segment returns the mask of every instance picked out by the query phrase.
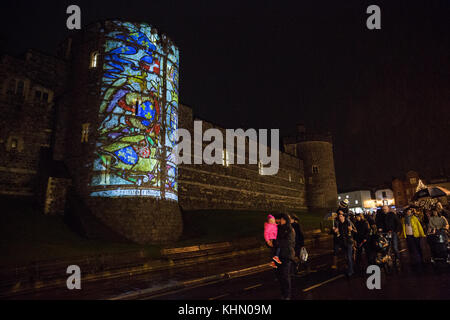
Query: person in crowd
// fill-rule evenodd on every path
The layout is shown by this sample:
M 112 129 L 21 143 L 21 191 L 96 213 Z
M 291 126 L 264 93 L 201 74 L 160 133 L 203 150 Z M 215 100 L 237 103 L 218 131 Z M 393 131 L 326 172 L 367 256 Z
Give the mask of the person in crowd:
M 448 220 L 443 216 L 440 216 L 438 211 L 437 210 L 433 210 L 429 219 L 428 228 L 428 233 L 435 233 L 438 231 L 443 229 L 448 230 L 449 228 Z
M 383 206 L 382 211 L 384 215 L 384 229 L 382 229 L 382 232 L 391 234 L 392 238 L 392 246 L 395 256 L 396 260 L 395 261 L 395 266 L 400 258 L 399 251 L 399 239 L 398 234 L 401 230 L 402 226 L 401 222 L 397 215 L 387 206 Z M 377 222 L 377 227 L 379 227 L 378 224 Z
M 437 210 L 439 215 L 442 216 L 448 221 L 450 220 L 450 211 L 444 208 L 441 202 L 438 202 L 436 205 L 436 210 Z
M 292 265 L 294 265 L 293 271 L 294 269 L 294 273 L 298 273 L 299 272 L 299 268 L 301 263 L 300 258 L 301 249 L 305 246 L 304 241 L 304 235 L 301 229 L 299 222 L 299 218 L 295 215 L 294 214 L 291 218 L 291 224 L 295 232 L 295 248 L 294 246 L 295 256 L 299 262 Z M 309 265 L 310 264 L 306 263 L 306 270 L 309 274 L 310 270 Z
M 280 264 L 276 270 L 276 275 L 280 283 L 282 299 L 285 300 L 291 300 L 291 274 L 292 268 L 291 264 L 295 259 L 295 255 L 294 251 L 295 245 L 295 232 L 291 225 L 290 221 L 290 215 L 283 213 L 280 219 L 280 224 L 278 227 L 277 242 L 280 249 L 279 258 L 283 264 Z
M 349 208 L 348 203 L 349 205 L 349 200 L 347 199 L 345 199 L 341 201 L 340 200 L 339 205 L 336 211 L 337 213 L 341 210 L 346 217 L 349 215 Z
M 405 217 L 401 220 L 403 238 L 405 238 L 407 242 L 408 250 L 410 255 L 411 263 L 413 260 L 413 255 L 417 254 L 421 260 L 418 262 L 423 263 L 423 256 L 420 241 L 421 238 L 425 237 L 425 235 L 421 224 L 418 218 L 413 214 L 413 210 L 411 208 L 407 209 Z
M 382 209 L 377 209 L 375 217 L 375 223 L 377 227 L 378 231 L 382 232 L 382 231 L 386 229 L 385 222 L 386 215 L 383 211 Z
M 344 252 L 347 263 L 347 276 L 350 276 L 354 273 L 353 268 L 353 236 L 356 231 L 356 229 L 350 220 L 346 218 L 343 212 L 339 210 L 338 215 L 333 225 L 334 245 L 334 252 L 332 269 L 337 269 L 337 261 L 339 250 L 341 250 Z
M 367 246 L 366 244 L 367 256 L 369 265 L 373 265 L 376 264 L 377 246 L 378 235 L 377 226 L 374 219 L 373 219 L 371 224 L 370 222 L 370 227 L 368 241 Z
M 375 224 L 375 220 L 374 220 L 372 212 L 369 211 L 366 216 L 367 217 L 365 217 L 370 226 L 374 225 Z
M 267 220 L 264 225 L 264 238 L 266 242 L 267 245 L 271 248 L 272 258 L 271 266 L 274 268 L 277 268 L 277 264 L 281 264 L 282 263 L 278 257 L 280 249 L 277 244 L 277 240 L 276 242 L 277 237 L 278 227 L 276 223 L 275 218 L 273 215 L 268 215 Z
M 423 228 L 426 230 L 428 229 L 429 221 L 430 223 L 431 211 L 429 210 L 425 210 L 424 214 L 423 215 L 423 220 L 421 221 L 422 223 Z
M 435 252 L 435 247 L 433 244 L 432 237 L 442 230 L 448 230 L 449 228 L 448 220 L 443 216 L 440 216 L 438 211 L 437 210 L 433 210 L 430 217 L 429 222 L 427 229 L 428 238 L 427 236 L 427 238 L 430 249 L 432 253 L 431 262 L 434 263 L 434 258 L 432 257 L 436 256 L 437 252 Z M 444 232 L 445 240 L 447 240 L 446 232 L 445 234 Z
M 364 215 L 361 213 L 356 216 L 355 226 L 356 230 L 355 238 L 356 246 L 356 257 L 355 262 L 359 269 L 363 270 L 362 258 L 362 254 L 364 250 L 365 256 L 368 256 L 368 244 L 370 233 L 370 227 L 368 222 L 364 219 Z

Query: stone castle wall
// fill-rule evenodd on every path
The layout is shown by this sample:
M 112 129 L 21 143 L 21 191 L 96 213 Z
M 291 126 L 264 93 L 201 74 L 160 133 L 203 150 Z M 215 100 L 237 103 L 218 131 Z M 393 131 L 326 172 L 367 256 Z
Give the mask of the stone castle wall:
M 250 165 L 248 161 L 248 148 L 246 148 L 246 164 L 232 164 L 228 166 L 215 164 L 211 165 L 201 164 L 179 165 L 179 203 L 183 210 L 208 209 L 233 209 L 266 210 L 302 210 L 307 208 L 302 160 L 284 153 L 280 151 L 280 169 L 276 175 L 260 175 L 258 165 Z M 179 127 L 188 129 L 193 137 L 193 120 L 192 109 L 180 104 L 179 113 Z M 224 132 L 224 130 L 207 122 L 203 121 L 203 131 L 209 128 L 216 128 Z
M 5 55 L 0 62 L 0 114 L 0 151 L 3 155 L 0 159 L 0 195 L 17 196 L 40 196 L 36 193 L 40 183 L 38 175 L 42 154 L 50 148 L 53 131 L 54 116 L 56 106 L 54 97 L 60 95 L 65 84 L 66 64 L 60 59 L 42 54 L 33 50 L 29 50 L 22 59 Z M 36 99 L 36 91 L 48 93 L 47 101 Z M 24 85 L 19 92 L 17 84 L 20 80 Z

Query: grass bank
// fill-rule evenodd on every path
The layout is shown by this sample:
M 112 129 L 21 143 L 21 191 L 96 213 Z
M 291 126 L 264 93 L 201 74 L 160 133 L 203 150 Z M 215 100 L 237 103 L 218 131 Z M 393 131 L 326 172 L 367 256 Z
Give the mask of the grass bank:
M 45 216 L 36 209 L 31 202 L 6 199 L 0 199 L 0 206 L 2 210 L 0 217 L 0 266 L 17 265 L 27 264 L 34 261 L 57 260 L 80 257 L 89 255 L 116 254 L 140 250 L 144 250 L 149 257 L 158 258 L 160 254 L 160 247 L 152 245 L 143 246 L 131 243 L 113 243 L 99 240 L 87 239 L 72 231 L 65 223 L 62 216 Z M 184 231 L 180 240 L 170 246 L 182 246 L 214 242 L 228 241 L 248 237 L 263 237 L 263 226 L 268 212 L 251 211 L 202 210 L 204 211 L 188 211 L 183 213 L 184 225 Z M 320 228 L 321 217 L 315 214 L 306 212 L 297 212 L 304 230 Z

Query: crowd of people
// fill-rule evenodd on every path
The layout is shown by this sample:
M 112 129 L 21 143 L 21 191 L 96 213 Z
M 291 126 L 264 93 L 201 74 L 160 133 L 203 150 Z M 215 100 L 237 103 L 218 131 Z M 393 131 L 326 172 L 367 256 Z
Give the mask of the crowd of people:
M 340 202 L 336 217 L 333 222 L 333 227 L 331 231 L 334 237 L 334 259 L 332 268 L 336 268 L 338 253 L 343 251 L 347 264 L 347 275 L 351 276 L 354 272 L 354 264 L 361 271 L 365 270 L 365 265 L 379 264 L 376 254 L 377 250 L 376 244 L 380 234 L 389 235 L 390 242 L 394 258 L 394 267 L 398 268 L 399 258 L 399 242 L 401 237 L 406 240 L 411 263 L 420 265 L 425 262 L 422 250 L 422 238 L 426 238 L 431 252 L 431 262 L 434 262 L 434 248 L 432 240 L 434 235 L 441 232 L 447 238 L 449 212 L 439 203 L 431 210 L 410 207 L 400 212 L 388 206 L 384 206 L 376 211 L 356 214 L 349 212 L 348 204 L 345 200 Z M 367 264 L 362 260 L 363 252 L 367 260 Z
M 377 241 L 380 235 L 389 235 L 390 245 L 392 249 L 394 266 L 398 269 L 400 260 L 399 249 L 400 238 L 406 239 L 411 262 L 421 264 L 425 262 L 422 250 L 421 238 L 427 238 L 432 254 L 432 261 L 434 256 L 433 252 L 434 248 L 431 242 L 432 236 L 440 232 L 446 235 L 449 228 L 450 211 L 445 209 L 440 202 L 431 210 L 424 210 L 410 207 L 399 213 L 386 205 L 374 212 L 354 214 L 348 209 L 348 201 L 340 201 L 330 232 L 333 236 L 333 258 L 332 269 L 337 269 L 338 255 L 343 253 L 347 266 L 346 275 L 351 276 L 356 272 L 364 272 L 366 266 L 380 263 L 377 253 Z M 291 296 L 291 275 L 298 272 L 302 261 L 309 272 L 309 266 L 301 256 L 304 250 L 304 236 L 300 226 L 298 217 L 284 213 L 276 219 L 273 215 L 269 215 L 264 227 L 264 235 L 267 245 L 271 248 L 272 266 L 275 270 L 281 287 L 282 298 L 288 300 Z M 447 263 L 450 263 L 447 255 Z

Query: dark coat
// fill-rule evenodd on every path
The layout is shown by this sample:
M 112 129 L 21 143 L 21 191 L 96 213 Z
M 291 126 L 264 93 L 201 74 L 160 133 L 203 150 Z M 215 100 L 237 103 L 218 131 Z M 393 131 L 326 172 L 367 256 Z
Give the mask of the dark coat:
M 377 229 L 382 229 L 383 231 L 386 230 L 385 219 L 386 221 L 386 214 L 384 212 L 380 211 L 381 212 L 377 212 L 375 219 L 375 224 L 376 222 Z
M 294 260 L 295 256 L 294 250 L 295 244 L 295 231 L 289 223 L 278 226 L 277 244 L 280 249 L 279 258 L 282 260 Z
M 353 230 L 351 233 L 348 229 L 350 225 L 351 226 L 355 229 L 353 224 L 349 219 L 345 219 L 343 223 L 338 220 L 340 219 L 336 218 L 333 225 L 339 229 L 339 235 L 338 237 L 336 233 L 334 233 L 334 242 L 344 246 L 348 246 L 353 244 L 353 238 L 354 234 Z
M 369 239 L 370 231 L 369 223 L 365 220 L 360 220 L 362 221 L 357 221 L 356 220 L 355 225 L 357 232 L 355 235 L 355 239 L 358 244 L 362 243 L 365 239 L 366 241 Z
M 386 231 L 400 232 L 402 229 L 402 225 L 400 220 L 396 214 L 392 212 L 388 212 L 386 215 L 385 219 L 385 223 Z
M 294 228 L 295 234 L 295 248 L 300 248 L 304 246 L 304 236 L 301 230 L 300 225 L 296 222 L 295 221 L 292 225 L 293 230 Z
M 339 206 L 336 211 L 337 214 L 339 211 L 343 211 L 344 215 L 347 216 L 349 215 L 349 207 L 347 206 L 348 207 L 343 207 Z

